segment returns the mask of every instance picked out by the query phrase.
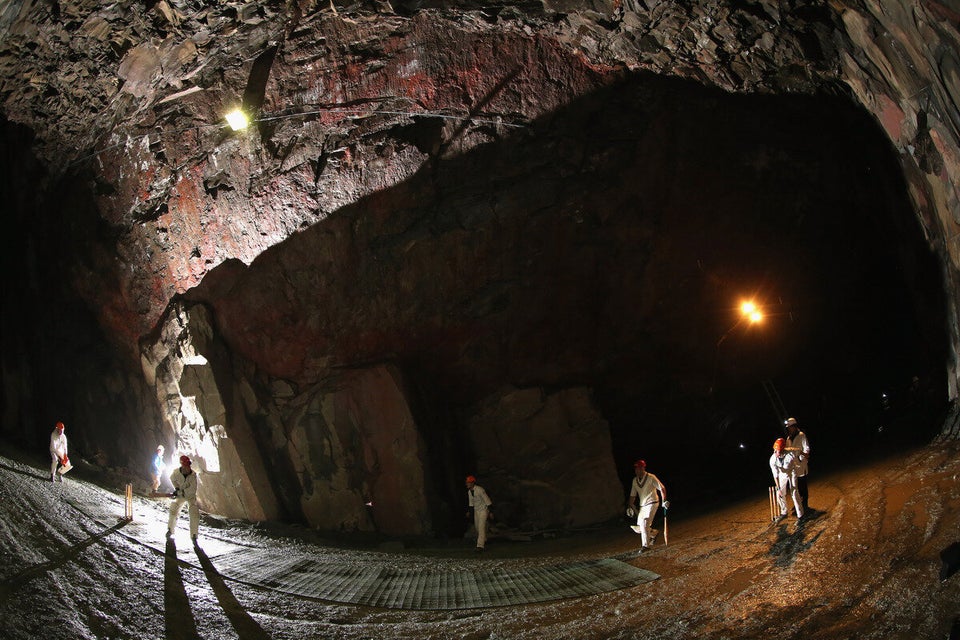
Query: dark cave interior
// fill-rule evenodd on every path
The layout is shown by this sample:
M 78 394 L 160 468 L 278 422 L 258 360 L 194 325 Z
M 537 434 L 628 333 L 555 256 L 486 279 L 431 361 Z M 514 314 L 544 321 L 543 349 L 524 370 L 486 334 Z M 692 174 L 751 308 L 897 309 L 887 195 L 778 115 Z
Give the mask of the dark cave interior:
M 448 483 L 473 461 L 456 434 L 476 401 L 503 385 L 551 388 L 587 385 L 611 429 L 615 461 L 626 488 L 633 460 L 642 456 L 678 498 L 691 505 L 757 492 L 769 474 L 766 463 L 772 441 L 780 435 L 784 412 L 798 418 L 814 444 L 814 470 L 931 438 L 945 409 L 946 305 L 939 265 L 925 243 L 909 202 L 894 152 L 874 122 L 843 95 L 735 96 L 683 81 L 640 75 L 586 96 L 512 137 L 425 168 L 409 182 L 366 199 L 273 247 L 243 271 L 212 273 L 188 298 L 212 305 L 229 340 L 240 323 L 267 331 L 278 310 L 255 291 L 278 262 L 310 272 L 315 248 L 348 231 L 367 242 L 342 265 L 328 265 L 327 289 L 299 290 L 301 307 L 287 309 L 297 340 L 277 347 L 328 348 L 342 366 L 381 359 L 401 362 L 417 390 L 428 434 L 433 431 L 436 495 L 455 504 L 461 489 Z M 130 397 L 108 407 L 93 380 L 117 378 L 118 359 L 110 356 L 89 311 L 73 301 L 67 284 L 91 247 L 71 254 L 72 239 L 88 237 L 110 247 L 109 228 L 76 229 L 94 216 L 60 200 L 62 184 L 47 194 L 25 196 L 37 164 L 25 163 L 25 133 L 7 123 L 3 143 L 7 218 L 13 226 L 4 240 L 6 272 L 30 275 L 4 287 L 4 360 L 30 360 L 35 389 L 24 402 L 23 415 L 45 425 L 59 414 L 86 416 L 92 430 L 114 431 L 145 409 Z M 331 307 L 335 332 L 311 343 L 295 320 L 318 307 Z M 766 317 L 757 327 L 740 322 L 736 306 L 745 296 L 757 300 Z M 274 377 L 273 353 L 237 349 Z M 437 134 L 431 122 L 401 133 L 424 143 Z M 209 282 L 230 278 L 229 301 Z M 36 448 L 47 436 L 42 429 L 23 437 Z M 417 241 L 425 247 L 420 254 L 398 250 Z M 87 268 L 111 269 L 108 257 Z

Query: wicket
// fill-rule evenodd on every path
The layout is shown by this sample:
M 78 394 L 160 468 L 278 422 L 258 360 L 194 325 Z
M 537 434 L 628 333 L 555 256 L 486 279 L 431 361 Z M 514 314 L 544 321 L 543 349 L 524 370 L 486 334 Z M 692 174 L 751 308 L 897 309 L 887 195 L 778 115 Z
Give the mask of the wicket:
M 126 486 L 124 506 L 125 510 L 123 519 L 129 521 L 133 521 L 133 495 L 132 484 L 128 483 Z

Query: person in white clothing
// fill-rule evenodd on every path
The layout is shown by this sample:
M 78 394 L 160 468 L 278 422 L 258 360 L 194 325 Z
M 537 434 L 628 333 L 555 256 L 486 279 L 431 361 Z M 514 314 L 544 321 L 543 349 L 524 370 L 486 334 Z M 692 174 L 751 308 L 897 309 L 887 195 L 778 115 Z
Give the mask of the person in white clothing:
M 628 517 L 632 517 L 632 513 L 636 512 L 637 524 L 633 529 L 641 535 L 642 550 L 649 550 L 652 546 L 655 535 L 651 535 L 651 523 L 662 498 L 664 510 L 669 507 L 665 486 L 655 475 L 646 471 L 646 462 L 638 459 L 634 464 L 635 476 L 632 483 L 627 506 Z
M 151 491 L 155 492 L 159 489 L 166 466 L 164 460 L 164 445 L 158 445 L 153 459 L 151 465 Z
M 797 488 L 796 475 L 798 465 L 796 457 L 793 453 L 786 450 L 786 444 L 784 438 L 778 438 L 773 445 L 773 453 L 770 458 L 769 464 L 777 491 L 776 492 L 779 508 L 777 520 L 782 520 L 787 514 L 786 493 L 790 492 L 796 511 L 797 517 L 802 519 L 804 512 Z
M 198 486 L 198 476 L 192 469 L 191 459 L 183 454 L 180 458 L 180 467 L 173 471 L 170 476 L 170 481 L 175 490 L 169 495 L 173 499 L 169 512 L 167 538 L 173 537 L 179 513 L 184 503 L 188 504 L 191 540 L 196 544 L 198 535 L 199 523 L 199 512 L 196 502 Z
M 487 493 L 482 487 L 476 484 L 476 478 L 473 476 L 467 476 L 465 482 L 468 495 L 468 506 L 473 509 L 474 522 L 477 533 L 477 538 L 476 547 L 477 551 L 483 551 L 485 547 L 487 532 L 487 524 L 488 518 L 492 518 L 492 512 L 490 509 L 492 502 Z M 466 515 L 469 519 L 470 514 L 469 509 Z
M 785 420 L 785 428 L 786 432 L 785 445 L 786 451 L 793 453 L 797 460 L 796 484 L 805 513 L 809 509 L 808 504 L 809 493 L 807 479 L 810 454 L 810 446 L 809 441 L 805 433 L 799 429 L 798 421 L 792 417 Z
M 63 481 L 62 475 L 57 474 L 57 471 L 60 466 L 66 466 L 67 462 L 68 445 L 67 438 L 64 432 L 65 428 L 64 423 L 58 421 L 51 435 L 50 441 L 51 467 L 51 482 Z

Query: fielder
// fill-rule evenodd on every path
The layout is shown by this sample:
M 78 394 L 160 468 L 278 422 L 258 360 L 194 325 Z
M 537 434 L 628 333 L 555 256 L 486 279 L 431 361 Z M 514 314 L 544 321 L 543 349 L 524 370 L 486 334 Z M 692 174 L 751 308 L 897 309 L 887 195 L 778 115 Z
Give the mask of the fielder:
M 809 495 L 807 478 L 810 455 L 810 446 L 809 441 L 805 433 L 799 429 L 798 421 L 791 417 L 785 421 L 786 436 L 785 441 L 785 449 L 794 454 L 797 462 L 796 477 L 796 485 L 805 512 L 809 509 L 808 500 Z
M 485 490 L 480 486 L 476 484 L 476 478 L 472 475 L 466 477 L 465 483 L 468 494 L 468 506 L 473 509 L 474 521 L 477 532 L 476 550 L 479 552 L 483 551 L 485 547 L 488 518 L 493 516 L 488 507 L 492 506 L 492 502 Z M 468 508 L 467 517 L 469 518 L 470 513 Z

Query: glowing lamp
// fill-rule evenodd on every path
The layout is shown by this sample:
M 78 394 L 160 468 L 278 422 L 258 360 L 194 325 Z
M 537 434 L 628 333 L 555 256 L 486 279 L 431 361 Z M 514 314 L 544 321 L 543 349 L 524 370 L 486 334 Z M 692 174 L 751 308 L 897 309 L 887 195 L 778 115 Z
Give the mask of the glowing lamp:
M 225 117 L 229 126 L 234 131 L 245 129 L 249 123 L 247 116 L 241 109 L 235 109 L 227 113 Z
M 763 317 L 762 313 L 753 301 L 745 301 L 741 303 L 740 309 L 742 316 L 748 319 L 752 323 L 756 323 L 761 321 Z

